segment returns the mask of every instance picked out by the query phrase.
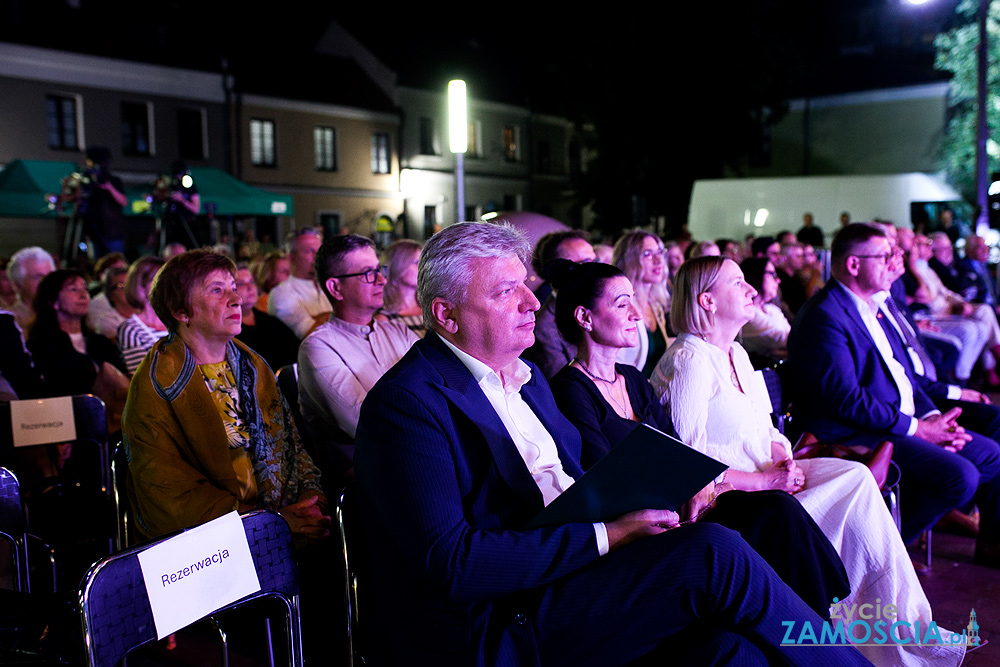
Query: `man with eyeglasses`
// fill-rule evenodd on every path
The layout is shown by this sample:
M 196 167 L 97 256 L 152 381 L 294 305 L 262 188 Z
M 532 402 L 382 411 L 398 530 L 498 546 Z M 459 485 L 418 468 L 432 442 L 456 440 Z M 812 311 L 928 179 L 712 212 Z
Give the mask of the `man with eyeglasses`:
M 540 287 L 535 293 L 542 305 L 536 314 L 535 337 L 535 344 L 523 353 L 523 357 L 537 364 L 548 379 L 564 366 L 569 363 L 576 354 L 576 346 L 565 340 L 559 332 L 555 322 L 556 295 L 547 281 L 547 296 Z M 597 260 L 595 252 L 589 241 L 589 234 L 582 230 L 566 230 L 545 235 L 536 244 L 532 258 L 532 266 L 537 274 L 544 280 L 548 266 L 557 259 L 563 259 L 575 262 L 591 262 Z
M 788 343 L 790 363 L 795 380 L 796 411 L 804 429 L 823 441 L 873 448 L 885 439 L 895 444 L 893 458 L 902 470 L 901 493 L 907 500 L 902 509 L 902 540 L 909 543 L 950 510 L 975 500 L 981 510 L 980 539 L 977 545 L 977 561 L 1000 566 L 1000 446 L 989 438 L 965 430 L 957 421 L 963 409 L 955 407 L 942 414 L 924 390 L 922 381 L 916 376 L 902 338 L 881 308 L 897 275 L 893 250 L 883 231 L 876 226 L 856 222 L 843 228 L 834 238 L 831 251 L 832 278 L 825 288 L 805 304 L 795 319 Z
M 306 433 L 319 452 L 317 463 L 323 472 L 325 485 L 336 484 L 353 471 L 354 441 L 361 405 L 368 392 L 381 376 L 398 361 L 418 338 L 403 321 L 387 321 L 376 313 L 383 307 L 383 292 L 386 280 L 372 241 L 356 234 L 326 239 L 315 256 L 315 276 L 333 310 L 328 321 L 315 329 L 300 345 L 298 357 L 299 400 Z
M 268 300 L 268 313 L 279 318 L 283 322 L 295 333 L 300 340 L 325 321 L 330 313 L 330 306 L 315 278 L 314 260 L 322 242 L 319 232 L 314 228 L 303 228 L 290 233 L 286 243 L 292 275 L 271 290 Z

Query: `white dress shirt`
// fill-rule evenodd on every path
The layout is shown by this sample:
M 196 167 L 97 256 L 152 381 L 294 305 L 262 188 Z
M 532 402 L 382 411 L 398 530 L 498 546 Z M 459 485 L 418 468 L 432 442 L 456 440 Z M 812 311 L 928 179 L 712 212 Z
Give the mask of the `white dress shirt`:
M 572 485 L 575 481 L 563 468 L 555 442 L 538 417 L 520 395 L 520 388 L 531 379 L 531 371 L 527 364 L 518 358 L 505 373 L 503 378 L 487 365 L 442 338 L 443 342 L 447 345 L 470 371 L 504 425 L 527 468 L 541 493 L 546 506 Z M 603 523 L 594 523 L 594 527 L 600 555 L 606 554 L 610 548 L 606 528 Z
M 840 286 L 847 293 L 855 305 L 863 323 L 888 369 L 900 396 L 900 412 L 912 418 L 906 434 L 912 436 L 916 431 L 918 423 L 914 415 L 915 409 L 914 393 L 912 384 L 907 376 L 903 365 L 894 357 L 891 345 L 885 332 L 878 321 L 878 315 L 880 306 L 888 295 L 888 292 L 881 292 L 873 296 L 871 304 L 863 299 L 845 286 Z
M 309 436 L 317 443 L 327 442 L 332 435 L 330 426 L 337 426 L 351 437 L 355 437 L 362 403 L 372 387 L 409 349 L 418 338 L 402 321 L 373 321 L 371 325 L 357 325 L 331 316 L 329 321 L 316 328 L 300 345 L 298 355 L 299 400 L 302 414 Z
M 926 376 L 926 370 L 920 357 L 913 348 L 905 343 L 908 339 L 903 330 L 904 326 L 912 336 L 916 337 L 917 335 L 907 320 L 897 321 L 885 304 L 887 299 L 892 298 L 890 294 L 883 292 L 885 297 L 878 300 L 880 313 L 894 328 L 899 334 L 902 342 L 905 346 L 913 366 L 914 371 L 917 375 Z M 962 388 L 956 385 L 947 384 L 947 399 L 954 400 L 960 400 Z
M 317 316 L 330 313 L 332 308 L 328 300 L 315 280 L 308 280 L 289 276 L 286 280 L 273 288 L 268 297 L 268 313 L 277 317 L 296 333 L 301 341 L 312 329 Z

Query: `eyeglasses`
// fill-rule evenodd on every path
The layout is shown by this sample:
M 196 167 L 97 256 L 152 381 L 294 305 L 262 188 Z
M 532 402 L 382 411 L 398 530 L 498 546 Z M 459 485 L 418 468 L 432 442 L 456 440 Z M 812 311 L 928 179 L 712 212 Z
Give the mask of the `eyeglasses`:
M 375 283 L 379 275 L 385 278 L 387 275 L 387 267 L 381 264 L 380 266 L 360 272 L 331 276 L 333 278 L 342 279 L 361 276 L 363 277 L 363 282 L 370 284 Z
M 664 254 L 664 249 L 661 248 L 656 250 L 646 250 L 642 251 L 641 257 L 644 259 L 648 259 L 654 256 L 662 257 Z
M 881 259 L 883 263 L 886 263 L 894 257 L 893 251 L 888 253 L 875 255 L 853 255 L 859 258 L 864 258 Z

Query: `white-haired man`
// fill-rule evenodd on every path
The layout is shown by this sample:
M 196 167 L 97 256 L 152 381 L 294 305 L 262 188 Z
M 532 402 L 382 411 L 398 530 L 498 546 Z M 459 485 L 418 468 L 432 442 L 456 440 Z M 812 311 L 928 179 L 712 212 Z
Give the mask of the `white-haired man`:
M 378 647 L 387 663 L 451 665 L 576 664 L 625 664 L 657 649 L 668 637 L 671 661 L 725 664 L 867 664 L 852 647 L 779 646 L 787 619 L 821 621 L 736 534 L 719 526 L 697 523 L 679 528 L 676 512 L 640 510 L 606 523 L 525 528 L 526 522 L 579 477 L 580 434 L 558 411 L 544 377 L 518 356 L 532 343 L 537 300 L 524 283 L 528 244 L 511 228 L 483 223 L 458 223 L 433 236 L 421 252 L 417 297 L 431 330 L 372 388 L 362 407 L 354 455 L 360 506 L 373 560 L 372 590 L 378 631 L 395 639 Z
M 291 233 L 287 242 L 287 250 L 292 274 L 270 292 L 268 302 L 268 312 L 286 324 L 301 340 L 319 325 L 326 321 L 331 311 L 330 305 L 315 278 L 314 259 L 323 241 L 319 233 L 315 228 L 303 228 Z
M 8 273 L 17 293 L 17 300 L 11 310 L 14 315 L 18 325 L 24 330 L 28 329 L 35 317 L 33 302 L 38 285 L 44 277 L 56 269 L 55 263 L 51 255 L 40 247 L 34 246 L 24 248 L 16 252 L 11 258 L 8 267 Z

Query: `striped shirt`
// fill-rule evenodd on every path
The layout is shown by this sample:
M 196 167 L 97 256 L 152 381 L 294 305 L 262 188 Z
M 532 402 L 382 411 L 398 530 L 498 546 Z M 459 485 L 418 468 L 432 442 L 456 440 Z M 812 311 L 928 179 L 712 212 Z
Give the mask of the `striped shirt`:
M 117 330 L 116 341 L 124 359 L 129 375 L 133 375 L 148 351 L 154 345 L 156 341 L 168 334 L 167 330 L 154 330 L 141 321 L 138 315 L 132 315 L 121 324 Z

